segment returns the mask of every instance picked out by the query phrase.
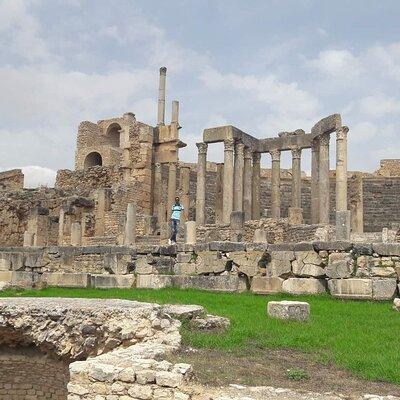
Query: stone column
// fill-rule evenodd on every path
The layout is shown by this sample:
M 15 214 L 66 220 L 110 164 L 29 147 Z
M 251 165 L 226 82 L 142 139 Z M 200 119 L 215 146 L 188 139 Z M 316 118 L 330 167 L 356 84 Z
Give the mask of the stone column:
M 260 219 L 261 214 L 260 195 L 260 176 L 261 168 L 260 163 L 261 157 L 261 153 L 254 152 L 252 156 L 253 160 L 252 177 L 252 193 L 251 197 L 252 207 L 252 220 L 256 220 Z
M 185 234 L 186 232 L 185 243 L 188 244 L 195 244 L 196 242 L 196 222 L 194 221 L 187 221 L 186 223 L 186 227 Z
M 61 246 L 63 245 L 64 239 L 64 230 L 65 216 L 65 212 L 63 208 L 60 208 L 59 221 L 59 227 L 58 232 L 59 230 L 58 237 L 58 245 Z
M 161 204 L 163 202 L 162 195 L 162 167 L 161 163 L 155 163 L 154 176 L 154 212 L 157 217 L 159 223 L 165 221 L 165 210 L 163 215 Z
M 243 210 L 245 214 L 245 221 L 250 220 L 252 217 L 251 212 L 252 204 L 252 163 L 251 159 L 252 157 L 250 148 L 246 147 L 244 150 L 244 161 L 243 184 Z
M 348 210 L 347 197 L 347 139 L 348 127 L 342 126 L 336 133 L 336 238 L 339 240 L 350 240 L 350 211 Z
M 329 174 L 330 170 L 329 161 L 329 148 L 330 134 L 326 133 L 320 136 L 319 157 L 319 223 L 325 225 L 329 224 L 330 208 L 330 187 Z
M 136 239 L 136 204 L 132 203 L 128 203 L 127 207 L 125 224 L 124 235 L 124 245 L 129 246 L 134 244 Z
M 197 143 L 196 145 L 198 148 L 197 178 L 196 204 L 196 225 L 201 226 L 205 224 L 205 202 L 206 180 L 206 164 L 208 143 Z
M 224 167 L 223 163 L 218 163 L 217 166 L 217 171 L 215 193 L 215 223 L 217 224 L 221 224 L 223 220 L 223 181 Z
M 243 211 L 243 194 L 244 162 L 244 144 L 238 141 L 235 145 L 235 151 L 234 174 L 234 189 L 233 207 L 234 211 Z
M 280 160 L 281 150 L 273 150 L 270 152 L 272 159 L 271 182 L 271 214 L 272 218 L 279 219 L 281 210 L 280 211 L 281 206 L 280 191 Z
M 347 206 L 347 137 L 348 127 L 342 126 L 336 133 L 336 211 L 347 211 L 348 207 Z
M 27 231 L 24 232 L 23 241 L 23 247 L 29 247 L 33 246 L 34 240 L 34 234 L 31 233 Z
M 351 177 L 350 184 L 350 204 L 349 206 L 351 214 L 351 230 L 356 233 L 363 233 L 363 178 L 362 173 L 356 173 Z
M 224 140 L 224 171 L 223 194 L 223 224 L 230 224 L 230 216 L 233 209 L 233 194 L 234 172 L 234 158 L 233 154 L 234 148 L 234 142 L 231 140 Z
M 319 139 L 314 139 L 311 149 L 311 211 L 311 224 L 319 224 Z
M 169 220 L 171 212 L 172 206 L 174 203 L 176 195 L 177 175 L 177 164 L 176 162 L 172 162 L 170 163 L 169 164 L 168 185 L 167 204 L 167 220 Z
M 180 189 L 181 203 L 183 206 L 185 211 L 186 212 L 182 213 L 182 218 L 185 214 L 189 215 L 189 196 L 190 174 L 190 168 L 185 166 L 181 166 L 180 171 Z
M 303 220 L 301 204 L 301 148 L 292 148 L 292 185 L 291 202 L 291 206 L 289 209 L 289 223 L 293 225 L 298 225 L 303 223 Z
M 71 245 L 74 246 L 81 246 L 82 242 L 82 230 L 81 223 L 79 222 L 73 222 L 71 225 Z
M 160 71 L 159 80 L 159 86 L 158 107 L 158 125 L 164 125 L 165 115 L 165 94 L 166 80 L 166 76 L 167 68 L 165 67 L 161 67 L 159 73 Z

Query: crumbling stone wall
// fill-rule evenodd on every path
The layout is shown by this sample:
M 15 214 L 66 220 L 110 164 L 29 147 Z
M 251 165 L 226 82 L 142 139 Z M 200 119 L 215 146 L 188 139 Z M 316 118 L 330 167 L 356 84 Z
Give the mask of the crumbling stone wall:
M 400 175 L 400 159 L 384 159 L 380 161 L 380 167 L 376 172 L 376 174 L 381 176 L 388 177 L 399 177 Z
M 67 384 L 69 381 L 69 376 L 68 363 L 48 356 L 41 353 L 36 349 L 32 347 L 23 347 L 13 348 L 2 346 L 0 348 L 0 399 L 17 400 L 25 399 L 36 400 L 67 400 Z
M 24 185 L 24 176 L 21 170 L 19 169 L 14 169 L 16 170 L 12 170 L 1 172 L 0 173 L 0 191 L 11 191 L 22 190 Z

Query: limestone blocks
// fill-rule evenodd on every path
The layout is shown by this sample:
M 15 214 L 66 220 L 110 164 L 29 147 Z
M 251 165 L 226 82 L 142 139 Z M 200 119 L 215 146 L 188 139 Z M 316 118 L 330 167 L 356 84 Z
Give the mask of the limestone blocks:
M 393 309 L 396 311 L 400 312 L 400 298 L 395 298 L 393 304 Z
M 309 320 L 310 314 L 310 307 L 307 302 L 293 301 L 271 301 L 267 303 L 267 314 L 271 317 L 280 319 L 297 321 L 302 322 Z
M 289 278 L 282 283 L 282 291 L 286 293 L 297 295 L 312 294 L 322 294 L 326 292 L 326 283 L 324 279 L 306 278 Z

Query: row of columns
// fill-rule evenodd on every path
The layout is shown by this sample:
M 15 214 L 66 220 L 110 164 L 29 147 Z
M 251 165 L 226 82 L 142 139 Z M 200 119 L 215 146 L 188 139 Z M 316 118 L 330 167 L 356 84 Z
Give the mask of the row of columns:
M 253 152 L 240 141 L 226 140 L 224 144 L 224 151 L 222 207 L 222 222 L 226 224 L 230 222 L 230 216 L 233 211 L 245 211 L 245 220 L 254 219 L 259 219 L 261 214 L 260 205 L 260 176 L 261 168 L 260 163 L 261 153 Z M 316 224 L 329 224 L 330 209 L 329 148 L 330 134 L 326 133 L 316 138 L 312 145 L 311 198 L 311 223 Z M 336 167 L 336 212 L 341 214 L 342 220 L 350 217 L 347 210 L 347 127 L 341 127 L 336 133 L 337 144 Z M 197 186 L 196 209 L 196 221 L 198 225 L 205 225 L 206 168 L 208 143 L 198 143 Z M 301 148 L 291 148 L 292 158 L 292 194 L 289 215 L 293 215 L 298 223 L 302 223 L 301 192 Z M 272 160 L 271 177 L 271 218 L 281 218 L 281 195 L 280 191 L 281 181 L 281 149 L 270 150 Z

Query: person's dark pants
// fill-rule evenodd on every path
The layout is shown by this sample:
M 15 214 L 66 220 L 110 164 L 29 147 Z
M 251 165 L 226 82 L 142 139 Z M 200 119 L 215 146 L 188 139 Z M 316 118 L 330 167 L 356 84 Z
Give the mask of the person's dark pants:
M 171 221 L 171 241 L 172 241 L 176 243 L 177 239 L 177 235 L 179 231 L 179 227 L 180 221 L 181 220 L 173 219 Z

